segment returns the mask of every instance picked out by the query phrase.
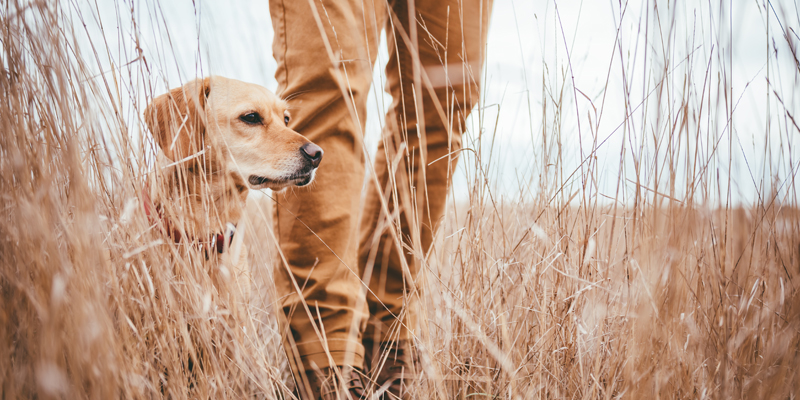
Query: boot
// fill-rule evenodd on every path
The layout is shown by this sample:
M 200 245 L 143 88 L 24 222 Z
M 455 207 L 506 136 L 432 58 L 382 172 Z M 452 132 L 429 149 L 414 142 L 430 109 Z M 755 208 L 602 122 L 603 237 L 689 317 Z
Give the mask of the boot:
M 375 383 L 375 393 L 381 393 L 380 400 L 411 400 L 410 385 L 417 377 L 416 370 L 418 363 L 412 340 L 402 340 L 395 342 L 382 342 L 377 345 L 370 341 L 364 340 L 364 345 L 366 352 L 365 359 L 369 369 L 369 373 Z
M 313 393 L 309 396 L 307 395 L 299 396 L 303 399 L 316 400 L 355 400 L 366 399 L 362 372 L 356 368 L 341 368 L 341 372 L 345 382 L 344 389 L 339 378 L 331 368 L 324 368 L 320 371 L 305 371 L 306 375 L 309 381 L 309 385 Z M 307 390 L 299 383 L 298 392 L 305 394 Z

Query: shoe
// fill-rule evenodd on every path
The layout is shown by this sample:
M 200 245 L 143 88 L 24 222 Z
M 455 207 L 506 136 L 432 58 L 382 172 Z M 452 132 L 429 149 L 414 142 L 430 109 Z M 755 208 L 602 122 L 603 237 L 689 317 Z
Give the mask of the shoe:
M 309 381 L 309 385 L 313 393 L 309 396 L 299 396 L 304 399 L 323 400 L 358 400 L 366 398 L 362 372 L 356 368 L 342 368 L 341 374 L 346 382 L 344 386 L 348 391 L 343 391 L 343 385 L 339 384 L 339 377 L 335 374 L 331 368 L 325 368 L 320 371 L 306 371 L 306 375 Z M 306 391 L 304 388 L 299 391 L 304 394 Z
M 417 378 L 416 369 L 418 362 L 417 355 L 411 340 L 401 340 L 396 342 L 381 342 L 378 347 L 368 341 L 364 342 L 367 363 L 370 375 L 376 384 L 375 393 L 380 395 L 379 400 L 408 400 L 412 399 L 409 384 Z

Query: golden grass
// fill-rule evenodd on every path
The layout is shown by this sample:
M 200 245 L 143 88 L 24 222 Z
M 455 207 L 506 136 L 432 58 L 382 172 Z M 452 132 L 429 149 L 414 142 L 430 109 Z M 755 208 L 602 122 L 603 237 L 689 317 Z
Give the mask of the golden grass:
M 796 398 L 800 387 L 800 282 L 800 209 L 788 192 L 764 193 L 755 205 L 737 207 L 654 197 L 638 186 L 633 202 L 601 203 L 580 189 L 571 197 L 563 184 L 544 182 L 540 197 L 524 202 L 496 201 L 480 174 L 470 184 L 470 198 L 451 207 L 427 262 L 419 342 L 425 378 L 414 384 L 419 399 L 492 398 Z M 270 264 L 274 256 L 265 248 L 250 254 L 258 292 L 249 304 L 235 304 L 218 291 L 199 254 L 182 250 L 154 233 L 139 206 L 145 166 L 143 149 L 151 143 L 136 144 L 115 104 L 97 105 L 122 87 L 118 80 L 92 80 L 56 6 L 39 3 L 10 3 L 0 14 L 2 56 L 0 129 L 0 398 L 291 398 L 276 321 Z M 255 223 L 250 237 L 270 238 L 266 223 Z M 561 132 L 555 127 L 544 135 L 560 141 Z M 702 187 L 720 188 L 711 178 L 702 178 Z M 98 117 L 97 108 L 112 109 L 111 116 Z

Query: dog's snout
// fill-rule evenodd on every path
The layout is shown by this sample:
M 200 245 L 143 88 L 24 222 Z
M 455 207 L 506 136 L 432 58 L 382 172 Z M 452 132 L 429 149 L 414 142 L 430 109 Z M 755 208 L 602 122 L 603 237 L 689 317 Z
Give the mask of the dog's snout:
M 311 164 L 314 168 L 318 167 L 320 163 L 324 153 L 320 147 L 313 143 L 310 142 L 303 145 L 300 149 L 304 157 L 309 160 Z

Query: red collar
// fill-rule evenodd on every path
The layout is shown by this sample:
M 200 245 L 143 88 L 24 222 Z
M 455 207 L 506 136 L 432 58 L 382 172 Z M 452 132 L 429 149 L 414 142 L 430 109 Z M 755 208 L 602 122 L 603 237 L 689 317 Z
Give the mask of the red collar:
M 160 205 L 156 207 L 147 193 L 148 189 L 146 185 L 142 192 L 142 199 L 144 210 L 149 222 L 154 225 L 159 225 L 160 230 L 173 240 L 176 244 L 181 242 L 184 236 L 179 229 L 175 228 L 164 216 L 163 210 Z M 193 242 L 206 250 L 214 248 L 217 253 L 221 254 L 225 251 L 226 243 L 224 232 L 211 235 L 208 241 L 196 240 L 187 240 L 189 243 Z M 227 245 L 231 244 L 235 231 L 235 226 L 229 223 L 230 229 L 227 240 Z M 156 212 L 153 212 L 154 207 Z

